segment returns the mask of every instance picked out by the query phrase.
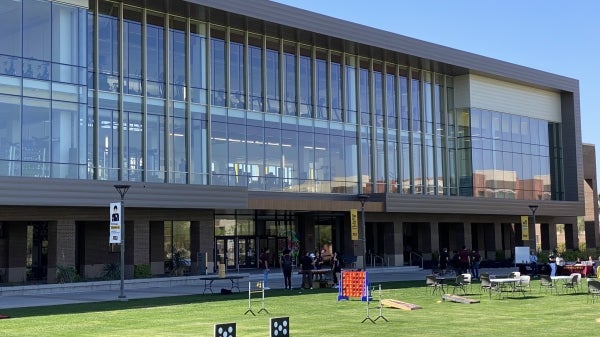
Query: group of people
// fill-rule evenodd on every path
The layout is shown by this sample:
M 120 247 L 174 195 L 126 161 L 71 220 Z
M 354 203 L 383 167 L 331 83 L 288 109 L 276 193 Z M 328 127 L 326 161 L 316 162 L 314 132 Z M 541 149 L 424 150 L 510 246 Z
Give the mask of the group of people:
M 331 254 L 325 251 L 317 251 L 313 252 L 307 251 L 302 256 L 299 261 L 300 271 L 302 275 L 302 288 L 307 288 L 312 289 L 314 279 L 323 279 L 323 273 L 315 273 L 314 271 L 324 269 L 326 266 L 331 268 L 334 282 L 334 287 L 337 287 L 340 277 L 342 262 L 336 251 Z M 291 254 L 291 250 L 286 247 L 281 253 L 280 263 L 284 277 L 284 288 L 291 290 L 292 286 L 291 277 L 294 264 Z M 267 248 L 261 253 L 260 260 L 260 266 L 263 271 L 263 288 L 268 290 L 267 283 L 270 269 L 269 262 L 269 249 Z
M 447 248 L 444 248 L 440 254 L 439 259 L 439 267 L 444 274 L 449 267 L 457 274 L 467 273 L 470 271 L 473 279 L 479 279 L 479 273 L 481 258 L 480 253 L 476 250 L 467 250 L 466 246 L 462 246 L 461 251 L 454 250 L 451 258 Z

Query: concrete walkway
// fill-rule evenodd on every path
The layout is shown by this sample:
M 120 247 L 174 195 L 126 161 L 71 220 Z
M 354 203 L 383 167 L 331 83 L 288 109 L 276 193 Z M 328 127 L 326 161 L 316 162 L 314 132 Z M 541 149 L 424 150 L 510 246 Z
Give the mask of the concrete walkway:
M 52 284 L 29 286 L 0 287 L 0 309 L 27 307 L 33 307 L 111 301 L 118 301 L 120 293 L 120 281 L 103 281 L 101 282 L 83 282 L 67 284 Z M 209 293 L 205 288 L 206 281 L 200 276 L 188 276 L 186 277 L 177 277 L 125 280 L 124 287 L 124 295 L 129 299 L 151 298 L 202 294 L 204 292 Z M 431 270 L 423 270 L 417 267 L 386 267 L 382 268 L 367 268 L 369 282 L 373 284 L 383 282 L 417 280 L 425 281 L 425 276 L 431 273 Z M 240 274 L 239 287 L 242 292 L 247 291 L 249 282 L 262 281 L 262 272 L 257 270 L 244 274 Z M 268 281 L 268 287 L 272 289 L 282 289 L 284 285 L 282 271 L 271 269 Z M 230 280 L 224 279 L 213 280 L 212 291 L 217 294 L 221 288 L 230 288 L 232 284 Z M 510 268 L 484 269 L 480 271 L 492 274 L 506 274 L 516 269 Z M 292 276 L 292 284 L 294 288 L 299 288 L 301 284 L 301 276 L 294 272 Z

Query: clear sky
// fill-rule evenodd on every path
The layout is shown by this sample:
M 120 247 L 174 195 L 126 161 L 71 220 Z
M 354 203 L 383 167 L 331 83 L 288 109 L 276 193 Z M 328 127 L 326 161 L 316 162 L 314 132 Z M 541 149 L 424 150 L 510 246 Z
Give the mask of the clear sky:
M 582 139 L 584 143 L 596 144 L 597 167 L 600 172 L 600 0 L 575 0 L 571 1 L 547 0 L 339 0 L 274 0 L 281 3 L 292 6 L 445 46 L 549 72 L 579 80 L 582 130 Z

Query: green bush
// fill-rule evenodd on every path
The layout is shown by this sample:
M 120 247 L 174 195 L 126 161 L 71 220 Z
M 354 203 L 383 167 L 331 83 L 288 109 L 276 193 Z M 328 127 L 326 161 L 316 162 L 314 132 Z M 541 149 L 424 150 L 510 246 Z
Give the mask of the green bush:
M 80 278 L 76 271 L 75 267 L 69 266 L 57 266 L 57 271 L 56 282 L 59 283 L 69 283 L 76 282 L 80 280 Z
M 116 263 L 112 262 L 105 265 L 104 264 L 103 273 L 104 271 L 103 278 L 106 280 L 115 280 L 120 278 L 120 265 Z
M 151 269 L 149 264 L 140 264 L 134 266 L 134 278 L 151 278 L 152 276 Z
M 496 261 L 501 261 L 506 259 L 504 250 L 498 250 L 496 251 L 496 255 L 495 257 Z

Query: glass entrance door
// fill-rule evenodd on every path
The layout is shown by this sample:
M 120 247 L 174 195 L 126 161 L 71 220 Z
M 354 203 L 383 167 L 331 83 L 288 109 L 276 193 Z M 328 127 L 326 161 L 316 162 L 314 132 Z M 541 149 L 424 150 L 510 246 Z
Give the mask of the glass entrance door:
M 246 238 L 242 237 L 238 239 L 238 243 L 239 261 L 240 268 L 255 268 L 257 265 L 257 259 L 255 239 L 253 238 Z
M 235 240 L 232 238 L 216 238 L 216 253 L 217 263 L 224 263 L 227 268 L 231 268 L 235 267 L 235 261 L 236 263 L 235 254 Z

